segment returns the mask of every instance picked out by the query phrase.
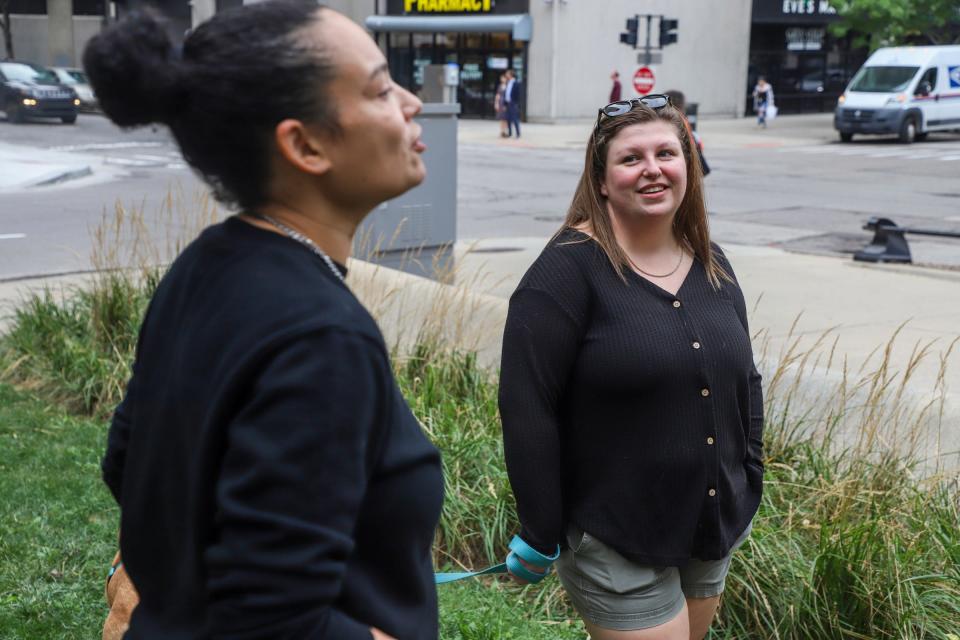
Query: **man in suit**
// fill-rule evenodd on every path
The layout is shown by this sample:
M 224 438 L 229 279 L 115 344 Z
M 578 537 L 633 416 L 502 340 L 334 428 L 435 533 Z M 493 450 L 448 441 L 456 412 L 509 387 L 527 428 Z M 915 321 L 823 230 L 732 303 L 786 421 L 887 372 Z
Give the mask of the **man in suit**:
M 520 138 L 520 109 L 521 89 L 520 82 L 516 80 L 514 69 L 509 69 L 506 71 L 507 83 L 504 93 L 504 100 L 506 104 L 508 131 L 507 137 L 511 136 L 515 128 L 517 138 Z

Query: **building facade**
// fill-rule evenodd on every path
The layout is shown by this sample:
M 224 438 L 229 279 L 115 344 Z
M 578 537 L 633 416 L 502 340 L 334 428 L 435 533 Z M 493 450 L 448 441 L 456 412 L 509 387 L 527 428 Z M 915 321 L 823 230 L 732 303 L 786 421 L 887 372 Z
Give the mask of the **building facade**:
M 522 111 L 526 120 L 551 121 L 594 116 L 610 95 L 612 71 L 619 71 L 625 98 L 673 89 L 685 92 L 688 102 L 699 103 L 699 114 L 736 117 L 753 111 L 750 93 L 758 75 L 765 75 L 774 87 L 777 103 L 784 113 L 829 110 L 868 52 L 852 50 L 848 38 L 834 38 L 827 26 L 838 18 L 827 0 L 645 0 L 465 0 L 328 0 L 324 3 L 369 29 L 387 56 L 393 77 L 402 85 L 420 94 L 426 65 L 458 64 L 460 81 L 455 93 L 465 118 L 492 118 L 498 79 L 507 68 L 514 69 L 523 89 Z M 77 65 L 87 40 L 118 14 L 117 5 L 109 0 L 12 0 L 14 42 L 18 58 L 45 64 Z M 175 38 L 219 11 L 254 0 L 154 0 L 153 4 L 169 17 Z M 619 42 L 627 20 L 640 10 L 654 18 L 640 17 L 637 48 Z M 660 17 L 677 20 L 677 42 L 658 50 Z M 654 59 L 647 64 L 643 54 L 648 35 Z
M 640 95 L 632 79 L 642 66 L 652 71 L 653 86 L 643 93 L 679 89 L 700 106 L 700 113 L 734 116 L 743 112 L 746 102 L 742 89 L 746 77 L 750 27 L 750 0 L 726 0 L 722 3 L 694 0 L 679 3 L 668 0 L 649 0 L 639 9 L 649 14 L 678 20 L 678 42 L 653 53 L 660 58 L 647 65 L 639 57 L 647 40 L 647 20 L 640 21 L 638 50 L 619 41 L 627 19 L 636 15 L 639 6 L 633 0 L 501 0 L 382 0 L 372 3 L 378 12 L 363 21 L 387 53 L 393 74 L 400 83 L 417 92 L 422 86 L 422 67 L 428 64 L 456 63 L 460 66 L 461 82 L 457 93 L 465 117 L 493 117 L 493 102 L 499 76 L 507 67 L 514 69 L 525 93 L 524 110 L 527 119 L 546 121 L 594 116 L 610 95 L 612 71 L 620 72 L 624 98 Z M 656 17 L 648 23 L 651 43 L 656 47 L 659 39 L 659 21 Z
M 775 101 L 782 113 L 832 111 L 848 82 L 866 59 L 869 51 L 851 47 L 852 36 L 838 38 L 830 32 L 829 25 L 839 20 L 836 11 L 827 0 L 753 0 L 748 73 L 746 91 L 750 93 L 758 77 L 763 75 L 774 88 Z M 752 110 L 752 102 L 747 100 L 748 113 Z
M 109 6 L 106 0 L 10 0 L 12 45 L 17 59 L 49 66 L 78 66 L 83 49 L 87 41 L 102 29 Z M 0 59 L 6 56 L 0 43 Z
M 385 52 L 395 81 L 418 94 L 423 91 L 425 66 L 433 64 L 456 64 L 459 68 L 459 84 L 456 93 L 464 117 L 494 118 L 494 100 L 499 78 L 509 68 L 514 69 L 522 88 L 526 88 L 527 72 L 527 55 L 532 34 L 532 22 L 528 13 L 529 0 L 455 0 L 451 2 L 425 2 L 421 0 L 387 0 L 385 14 L 368 16 L 363 23 L 370 29 Z

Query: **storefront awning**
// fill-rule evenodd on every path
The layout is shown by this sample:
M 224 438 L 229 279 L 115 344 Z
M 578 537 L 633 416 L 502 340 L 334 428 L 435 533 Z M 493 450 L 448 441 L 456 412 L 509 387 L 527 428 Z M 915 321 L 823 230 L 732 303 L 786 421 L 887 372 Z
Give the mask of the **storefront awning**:
M 511 14 L 507 15 L 459 16 L 398 16 L 376 15 L 367 17 L 365 23 L 367 28 L 374 32 L 455 32 L 476 33 L 511 32 L 514 40 L 529 41 L 532 35 L 532 20 L 529 14 Z

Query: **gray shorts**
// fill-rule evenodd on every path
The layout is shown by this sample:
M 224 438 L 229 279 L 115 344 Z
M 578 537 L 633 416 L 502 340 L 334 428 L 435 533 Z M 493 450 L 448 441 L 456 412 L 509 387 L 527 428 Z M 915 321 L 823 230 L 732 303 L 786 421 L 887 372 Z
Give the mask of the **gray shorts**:
M 733 551 L 745 541 L 751 530 L 749 526 L 737 540 L 730 554 L 721 560 L 705 561 L 691 559 L 684 567 L 651 567 L 633 563 L 600 541 L 572 524 L 567 531 L 568 548 L 562 551 L 555 565 L 558 576 L 578 612 L 585 620 L 602 628 L 623 631 L 649 628 L 668 622 L 678 615 L 682 609 L 686 598 L 706 598 L 720 595 L 723 591 Z

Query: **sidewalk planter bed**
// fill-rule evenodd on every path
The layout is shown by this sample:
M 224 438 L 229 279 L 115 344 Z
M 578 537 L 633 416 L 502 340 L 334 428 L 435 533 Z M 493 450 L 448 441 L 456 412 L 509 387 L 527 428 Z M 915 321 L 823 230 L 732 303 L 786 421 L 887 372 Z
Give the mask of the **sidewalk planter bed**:
M 911 459 L 850 448 L 840 452 L 815 437 L 799 436 L 798 421 L 771 396 L 766 429 L 766 489 L 752 535 L 735 559 L 712 638 L 777 638 L 803 640 L 845 638 L 955 640 L 960 633 L 960 493 L 956 474 L 921 479 Z M 0 626 L 6 638 L 90 638 L 106 613 L 102 600 L 103 576 L 114 546 L 118 511 L 99 480 L 98 462 L 104 446 L 107 417 L 123 391 L 139 322 L 159 271 L 135 279 L 119 272 L 96 281 L 93 288 L 62 301 L 46 292 L 24 301 L 0 347 L 0 370 L 10 386 L 0 386 L 0 450 L 6 451 L 0 467 Z M 473 354 L 450 351 L 441 344 L 422 342 L 411 352 L 394 358 L 399 383 L 415 413 L 444 456 L 446 502 L 434 547 L 438 568 L 480 567 L 500 560 L 517 523 L 502 456 L 494 372 L 481 369 Z M 454 640 L 535 639 L 583 639 L 584 632 L 553 577 L 539 586 L 524 588 L 490 578 L 441 588 L 441 638 Z

